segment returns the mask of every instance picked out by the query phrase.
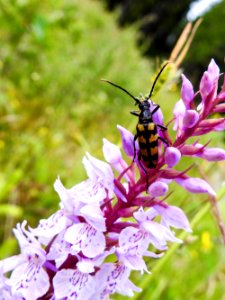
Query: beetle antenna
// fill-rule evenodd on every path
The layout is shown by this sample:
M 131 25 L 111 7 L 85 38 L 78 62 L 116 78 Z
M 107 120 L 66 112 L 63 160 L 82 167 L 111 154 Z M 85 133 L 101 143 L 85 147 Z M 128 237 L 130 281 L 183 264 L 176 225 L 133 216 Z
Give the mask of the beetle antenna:
M 140 104 L 142 102 L 137 98 L 135 97 L 125 89 L 118 85 L 110 81 L 105 79 L 102 79 L 100 80 L 108 83 L 114 86 L 115 87 L 120 89 L 130 96 L 136 103 L 136 104 Z
M 158 79 L 165 68 L 169 63 L 170 62 L 165 63 L 164 65 L 159 72 L 156 77 L 154 81 L 150 92 L 148 98 L 151 98 L 155 85 Z

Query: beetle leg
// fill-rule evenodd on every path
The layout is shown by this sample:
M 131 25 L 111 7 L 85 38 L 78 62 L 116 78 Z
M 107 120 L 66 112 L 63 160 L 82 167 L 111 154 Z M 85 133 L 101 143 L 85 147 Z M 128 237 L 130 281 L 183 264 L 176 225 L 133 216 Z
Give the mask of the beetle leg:
M 160 128 L 162 131 L 166 131 L 167 129 L 168 128 L 164 126 L 159 124 L 156 124 L 156 126 Z
M 140 116 L 140 112 L 138 111 L 132 111 L 130 112 L 133 116 L 134 115 L 138 117 Z
M 161 107 L 157 104 L 151 113 L 152 115 Z
M 165 144 L 168 146 L 169 146 L 168 142 L 163 138 L 159 136 L 158 139 L 159 139 Z
M 138 136 L 139 135 L 135 134 L 133 141 L 134 155 L 133 159 L 133 163 L 136 157 L 136 150 L 135 141 L 137 140 Z
M 144 172 L 146 176 L 146 192 L 148 189 L 148 174 L 144 166 L 141 161 L 141 157 L 139 153 L 138 158 L 138 160 L 141 168 Z

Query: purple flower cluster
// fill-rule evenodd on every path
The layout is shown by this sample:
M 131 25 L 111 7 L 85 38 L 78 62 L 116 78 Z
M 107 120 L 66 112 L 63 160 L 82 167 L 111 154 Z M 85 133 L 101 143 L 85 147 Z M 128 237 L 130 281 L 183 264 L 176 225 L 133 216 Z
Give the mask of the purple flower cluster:
M 182 74 L 181 98 L 174 107 L 174 124 L 173 128 L 176 132 L 176 139 L 172 141 L 168 130 L 158 132 L 168 143 L 168 147 L 164 147 L 159 140 L 159 160 L 156 169 L 148 169 L 148 190 L 146 194 L 146 175 L 137 158 L 138 154 L 134 156 L 134 149 L 138 150 L 138 145 L 134 148 L 134 135 L 124 128 L 118 125 L 122 140 L 123 149 L 126 155 L 135 161 L 129 165 L 125 161 L 119 148 L 104 138 L 103 143 L 103 151 L 106 162 L 101 161 L 88 154 L 83 159 L 83 163 L 89 178 L 69 189 L 65 188 L 59 178 L 55 182 L 54 187 L 60 198 L 60 209 L 47 219 L 40 220 L 37 228 L 26 228 L 26 221 L 19 225 L 13 230 L 21 249 L 21 254 L 0 261 L 0 299 L 31 300 L 41 299 L 62 300 L 66 299 L 87 300 L 109 299 L 110 295 L 117 293 L 131 297 L 136 292 L 142 291 L 132 283 L 129 278 L 131 271 L 149 272 L 145 263 L 144 257 L 160 258 L 167 249 L 169 242 L 183 243 L 176 236 L 171 227 L 191 232 L 187 218 L 180 208 L 166 204 L 167 193 L 169 189 L 169 184 L 174 181 L 190 193 L 206 193 L 215 197 L 215 192 L 204 179 L 188 177 L 187 170 L 179 171 L 173 168 L 183 156 L 199 157 L 211 161 L 225 160 L 225 151 L 219 148 L 210 148 L 199 143 L 199 136 L 203 135 L 212 131 L 220 131 L 225 129 L 225 118 L 214 118 L 214 114 L 225 112 L 225 83 L 221 91 L 217 93 L 219 75 L 219 68 L 212 59 L 207 70 L 203 75 L 200 84 L 199 92 L 195 93 L 190 81 Z M 160 109 L 153 115 L 154 123 L 163 124 L 163 115 Z M 196 142 L 188 143 L 188 138 L 196 136 Z M 200 96 L 200 103 L 196 106 L 195 98 Z M 9 278 L 4 275 L 11 271 Z

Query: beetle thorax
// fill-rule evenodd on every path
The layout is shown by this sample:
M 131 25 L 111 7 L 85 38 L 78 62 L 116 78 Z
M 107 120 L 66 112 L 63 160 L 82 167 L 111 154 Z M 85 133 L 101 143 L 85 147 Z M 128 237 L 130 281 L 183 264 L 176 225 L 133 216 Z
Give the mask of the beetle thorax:
M 139 119 L 139 123 L 145 124 L 146 123 L 152 122 L 152 114 L 150 110 L 150 104 L 148 100 L 146 100 L 142 101 L 139 105 L 139 108 L 141 112 L 140 113 Z

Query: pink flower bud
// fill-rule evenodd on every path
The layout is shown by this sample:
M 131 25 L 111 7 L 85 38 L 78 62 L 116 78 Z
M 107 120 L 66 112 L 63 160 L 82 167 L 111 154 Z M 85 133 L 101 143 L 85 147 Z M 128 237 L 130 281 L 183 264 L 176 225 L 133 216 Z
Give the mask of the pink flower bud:
M 181 133 L 183 129 L 183 119 L 185 114 L 186 108 L 181 98 L 175 105 L 173 110 L 173 114 L 175 118 L 175 120 L 173 128 L 177 133 L 177 137 L 180 136 Z
M 198 144 L 197 143 L 198 148 L 203 147 L 202 150 L 202 152 L 198 153 L 197 152 L 197 157 L 198 156 L 209 161 L 218 161 L 225 160 L 225 150 L 216 147 L 212 148 L 204 148 L 202 145 Z
M 208 67 L 208 71 L 213 79 L 213 80 L 217 80 L 219 76 L 220 71 L 218 66 L 215 62 L 214 59 L 211 59 L 210 63 Z
M 201 79 L 200 84 L 200 92 L 203 99 L 203 100 L 209 95 L 213 88 L 213 81 L 212 77 L 208 71 L 205 71 Z
M 197 154 L 201 152 L 204 147 L 204 146 L 199 144 L 195 145 L 197 144 L 193 144 L 191 145 L 183 145 L 180 149 L 182 155 L 191 156 L 197 155 Z
M 192 101 L 194 97 L 194 92 L 192 84 L 185 76 L 185 75 L 182 74 L 181 76 L 182 78 L 181 97 L 187 109 L 190 108 L 190 104 Z
M 198 178 L 191 178 L 189 177 L 184 179 L 182 178 L 175 178 L 175 181 L 185 189 L 190 192 L 193 193 L 207 193 L 213 196 L 216 196 L 216 194 L 214 190 L 212 188 L 205 180 Z
M 183 121 L 184 126 L 188 128 L 193 128 L 191 127 L 195 126 L 199 119 L 199 114 L 194 110 L 187 110 L 185 113 Z
M 162 196 L 166 194 L 168 190 L 168 186 L 165 182 L 157 181 L 153 183 L 152 183 L 149 187 L 148 191 L 151 196 L 156 197 Z
M 173 147 L 167 147 L 165 153 L 165 160 L 166 164 L 170 167 L 172 167 L 178 163 L 181 157 L 181 153 L 180 152 L 177 148 Z
M 208 119 L 204 120 L 199 123 L 199 128 L 197 129 L 202 130 L 202 133 L 200 132 L 200 134 L 202 134 L 212 131 L 221 131 L 225 130 L 225 119 L 223 118 L 219 118 L 215 119 Z

